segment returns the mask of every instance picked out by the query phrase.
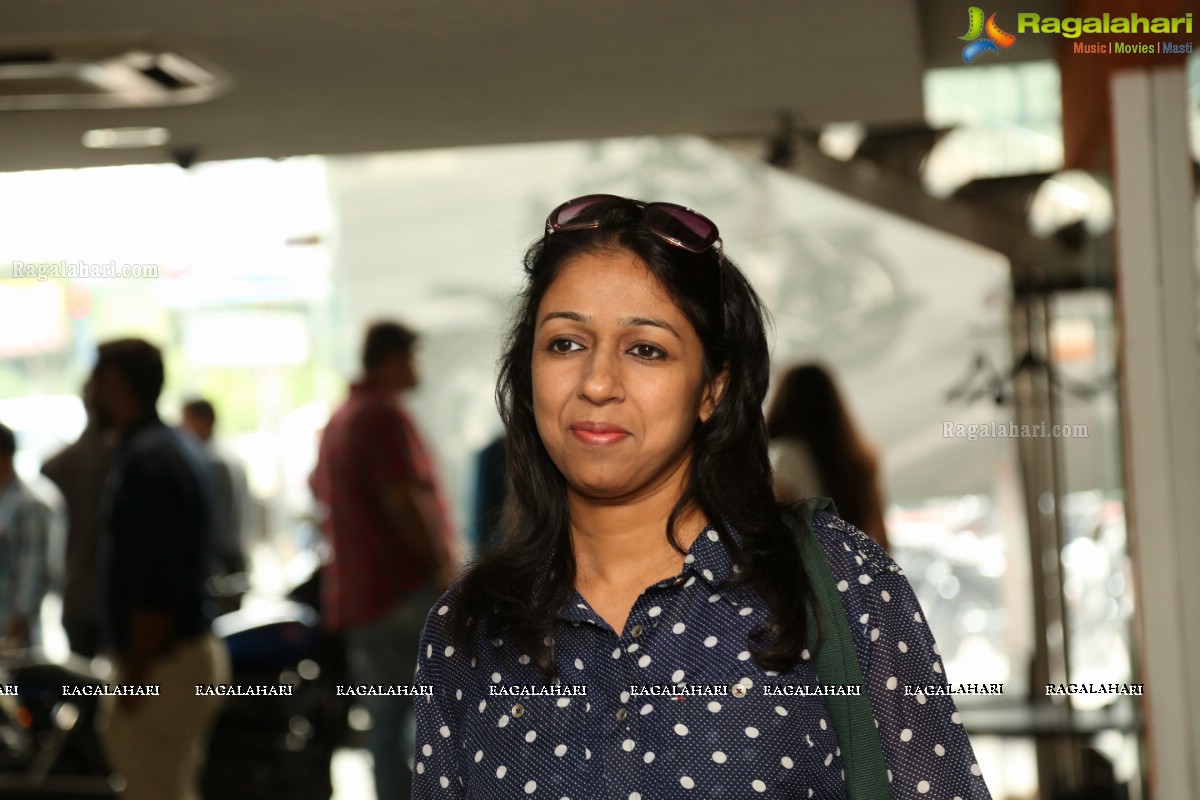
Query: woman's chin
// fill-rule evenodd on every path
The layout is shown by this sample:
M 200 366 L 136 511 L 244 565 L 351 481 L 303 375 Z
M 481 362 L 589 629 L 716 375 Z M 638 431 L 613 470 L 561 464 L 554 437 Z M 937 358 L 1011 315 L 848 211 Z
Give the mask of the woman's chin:
M 631 486 L 626 482 L 614 480 L 603 476 L 574 476 L 568 478 L 568 486 L 571 492 L 581 499 L 598 502 L 614 502 L 621 501 L 636 493 L 637 487 Z

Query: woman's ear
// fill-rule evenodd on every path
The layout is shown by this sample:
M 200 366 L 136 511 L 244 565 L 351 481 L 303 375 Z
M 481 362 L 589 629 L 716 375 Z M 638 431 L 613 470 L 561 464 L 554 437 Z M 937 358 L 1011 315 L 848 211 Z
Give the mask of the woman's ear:
M 699 413 L 699 418 L 702 423 L 706 422 L 712 414 L 719 403 L 727 387 L 729 379 L 729 364 L 725 362 L 720 373 L 712 379 L 708 385 L 701 403 Z

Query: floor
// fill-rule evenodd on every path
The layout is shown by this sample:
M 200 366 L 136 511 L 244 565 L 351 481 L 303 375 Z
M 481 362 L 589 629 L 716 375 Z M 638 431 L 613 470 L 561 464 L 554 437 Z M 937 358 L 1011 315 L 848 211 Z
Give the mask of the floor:
M 371 770 L 371 762 L 370 757 L 365 750 L 344 748 L 335 752 L 332 760 L 331 771 L 334 791 L 332 800 L 376 800 Z

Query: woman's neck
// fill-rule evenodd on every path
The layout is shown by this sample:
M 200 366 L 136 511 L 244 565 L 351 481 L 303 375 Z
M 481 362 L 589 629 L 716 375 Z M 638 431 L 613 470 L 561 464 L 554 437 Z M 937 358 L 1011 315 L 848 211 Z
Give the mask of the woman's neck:
M 581 591 L 586 587 L 604 590 L 641 590 L 652 583 L 680 573 L 684 557 L 669 542 L 665 536 L 667 521 L 678 499 L 678 493 L 663 492 L 631 502 L 607 503 L 574 496 L 571 501 L 571 533 L 576 565 L 577 586 Z M 676 538 L 686 552 L 704 527 L 705 517 L 694 505 L 677 518 Z

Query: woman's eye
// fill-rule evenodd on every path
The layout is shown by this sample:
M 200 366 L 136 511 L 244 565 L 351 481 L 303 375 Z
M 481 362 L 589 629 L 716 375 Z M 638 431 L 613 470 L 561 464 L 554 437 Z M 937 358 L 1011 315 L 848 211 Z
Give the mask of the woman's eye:
M 582 349 L 581 345 L 569 339 L 561 338 L 552 340 L 549 345 L 549 348 L 553 353 L 564 354 L 577 350 Z
M 665 357 L 665 353 L 655 346 L 647 344 L 637 344 L 628 351 L 633 355 L 644 360 L 657 360 Z

